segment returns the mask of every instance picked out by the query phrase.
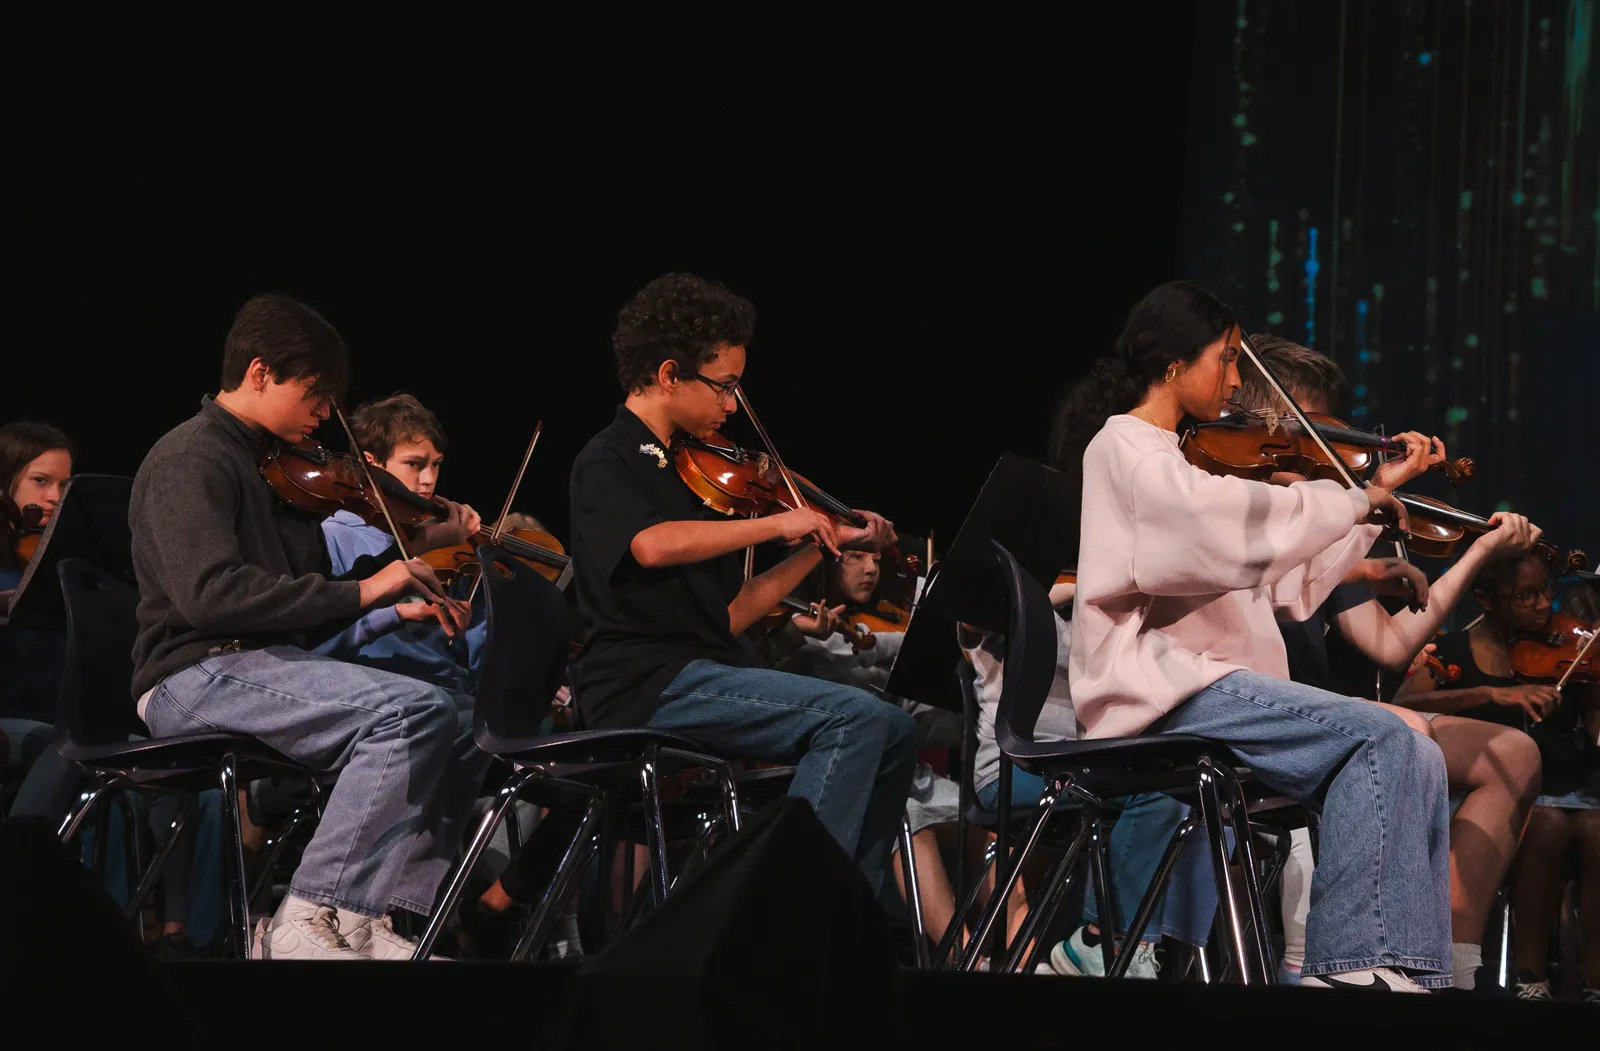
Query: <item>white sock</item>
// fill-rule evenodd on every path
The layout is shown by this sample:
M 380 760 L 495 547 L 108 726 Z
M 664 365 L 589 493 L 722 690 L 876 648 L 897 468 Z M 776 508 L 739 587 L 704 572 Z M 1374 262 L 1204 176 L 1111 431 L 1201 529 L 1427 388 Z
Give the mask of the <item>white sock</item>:
M 340 935 L 345 938 L 359 928 L 372 922 L 372 918 L 347 910 L 337 910 L 337 922 Z
M 1474 989 L 1477 969 L 1482 965 L 1482 950 L 1480 945 L 1464 943 L 1452 943 L 1452 986 L 1458 989 Z

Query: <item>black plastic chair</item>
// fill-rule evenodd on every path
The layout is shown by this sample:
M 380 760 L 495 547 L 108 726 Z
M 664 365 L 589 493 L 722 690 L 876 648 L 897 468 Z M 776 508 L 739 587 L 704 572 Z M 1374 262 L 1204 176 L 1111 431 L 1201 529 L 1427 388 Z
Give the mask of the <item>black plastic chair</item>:
M 554 584 L 513 558 L 485 545 L 478 548 L 485 590 L 487 630 L 474 708 L 474 736 L 479 749 L 512 763 L 514 770 L 447 879 L 413 959 L 425 961 L 477 860 L 516 799 L 526 791 L 539 789 L 584 797 L 588 801 L 578 829 L 512 958 L 521 959 L 547 939 L 589 856 L 599 849 L 611 799 L 637 779 L 638 790 L 628 794 L 642 801 L 645 835 L 651 858 L 651 890 L 658 905 L 671 891 L 659 779 L 664 759 L 686 768 L 704 767 L 718 772 L 722 790 L 723 818 L 734 832 L 740 827 L 738 791 L 729 762 L 700 752 L 697 743 L 675 734 L 649 729 L 587 730 L 543 735 L 538 730 L 550 708 L 568 657 L 567 608 L 563 594 Z M 601 852 L 602 876 L 608 871 L 606 851 Z
M 221 788 L 223 863 L 230 914 L 230 929 L 239 957 L 249 957 L 251 936 L 238 800 L 239 784 L 285 769 L 309 775 L 311 771 L 253 738 L 230 733 L 195 733 L 152 739 L 138 719 L 130 693 L 138 592 L 125 581 L 84 561 L 66 558 L 57 566 L 67 617 L 67 654 L 57 713 L 60 754 L 94 774 L 96 785 L 82 795 L 58 831 L 63 842 L 71 840 L 96 804 L 132 789 L 173 792 L 191 797 L 206 788 Z M 135 912 L 153 888 L 188 816 L 185 808 L 169 829 L 131 899 L 129 910 Z M 106 806 L 98 823 L 102 845 L 110 807 Z
M 1006 669 L 996 716 L 997 739 L 1002 755 L 1046 782 L 1028 838 L 1008 867 L 961 962 L 962 970 L 972 969 L 1014 886 L 1018 872 L 1037 847 L 1062 796 L 1074 796 L 1083 804 L 1076 835 L 1050 874 L 1027 919 L 1008 950 L 1002 968 L 1011 972 L 1031 962 L 1042 946 L 1029 947 L 1055 913 L 1085 849 L 1104 825 L 1108 798 L 1151 792 L 1195 792 L 1199 805 L 1177 829 L 1122 941 L 1113 949 L 1107 936 L 1108 977 L 1123 975 L 1188 837 L 1202 824 L 1206 827 L 1222 914 L 1245 984 L 1272 984 L 1273 967 L 1260 886 L 1251 842 L 1250 805 L 1235 767 L 1242 765 L 1223 744 L 1202 738 L 1173 734 L 1057 742 L 1035 742 L 1032 731 L 1053 679 L 1056 663 L 1056 636 L 1047 591 L 1025 571 L 1002 545 L 994 543 L 1009 605 Z M 1105 898 L 1110 885 L 1102 850 L 1089 858 L 1102 913 L 1115 912 Z M 1225 809 L 1234 828 L 1239 872 L 1232 872 L 1223 827 Z

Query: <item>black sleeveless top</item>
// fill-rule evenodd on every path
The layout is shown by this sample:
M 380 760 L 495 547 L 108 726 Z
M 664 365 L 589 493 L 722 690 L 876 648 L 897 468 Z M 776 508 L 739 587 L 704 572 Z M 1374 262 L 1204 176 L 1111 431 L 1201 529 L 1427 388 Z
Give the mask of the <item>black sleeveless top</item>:
M 1461 630 L 1437 636 L 1435 655 L 1446 667 L 1453 664 L 1460 668 L 1460 678 L 1453 682 L 1439 682 L 1436 688 L 1443 690 L 1488 687 L 1517 686 L 1518 682 L 1514 678 L 1491 675 L 1481 670 L 1474 659 L 1469 630 Z M 1524 729 L 1524 711 L 1519 707 L 1486 703 L 1455 712 L 1458 716 L 1483 720 Z

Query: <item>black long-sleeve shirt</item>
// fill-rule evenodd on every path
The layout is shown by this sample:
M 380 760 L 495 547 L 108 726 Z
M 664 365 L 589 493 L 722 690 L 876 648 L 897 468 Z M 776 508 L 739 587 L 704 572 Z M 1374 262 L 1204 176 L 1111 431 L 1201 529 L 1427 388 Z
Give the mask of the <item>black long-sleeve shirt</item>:
M 197 414 L 162 437 L 147 454 L 135 478 L 130 504 L 133 562 L 140 593 L 132 690 L 136 698 L 175 672 L 226 648 L 254 649 L 276 644 L 310 646 L 343 628 L 360 613 L 359 578 L 369 575 L 395 555 L 361 558 L 344 580 L 333 577 L 319 516 L 296 509 L 279 498 L 258 472 L 258 456 L 266 437 L 205 396 Z

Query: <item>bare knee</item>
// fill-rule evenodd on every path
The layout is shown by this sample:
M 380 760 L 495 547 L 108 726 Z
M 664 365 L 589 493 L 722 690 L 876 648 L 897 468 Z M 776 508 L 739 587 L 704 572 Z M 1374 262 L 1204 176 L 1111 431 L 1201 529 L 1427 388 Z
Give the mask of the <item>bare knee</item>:
M 1432 740 L 1437 740 L 1430 721 L 1420 713 L 1411 709 L 1396 705 L 1381 703 L 1377 706 L 1394 715 L 1413 731 Z
M 1504 733 L 1497 736 L 1489 746 L 1498 768 L 1520 801 L 1530 803 L 1539 795 L 1542 779 L 1542 761 L 1538 746 L 1529 735 L 1519 730 L 1509 729 Z

